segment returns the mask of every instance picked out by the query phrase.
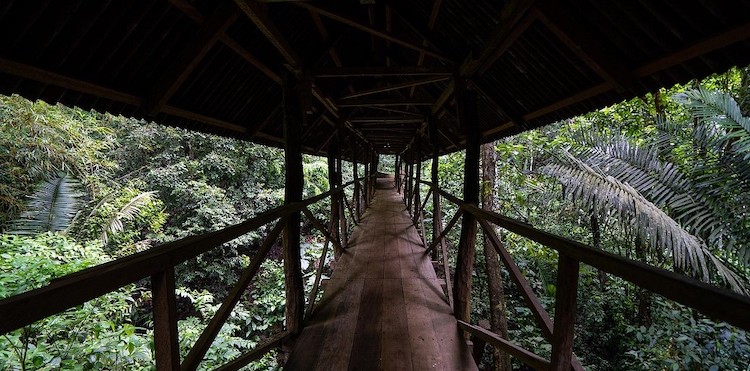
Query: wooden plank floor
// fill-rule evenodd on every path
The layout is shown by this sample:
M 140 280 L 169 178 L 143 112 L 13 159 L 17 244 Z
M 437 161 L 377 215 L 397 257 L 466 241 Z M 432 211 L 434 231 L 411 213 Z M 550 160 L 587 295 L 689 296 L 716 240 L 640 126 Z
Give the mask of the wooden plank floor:
M 353 234 L 349 247 L 339 260 L 327 285 L 322 299 L 296 343 L 284 369 L 293 370 L 476 370 L 477 367 L 460 335 L 455 319 L 442 291 L 434 270 L 417 233 L 410 220 L 402 199 L 391 186 L 393 180 L 380 178 L 374 202 Z

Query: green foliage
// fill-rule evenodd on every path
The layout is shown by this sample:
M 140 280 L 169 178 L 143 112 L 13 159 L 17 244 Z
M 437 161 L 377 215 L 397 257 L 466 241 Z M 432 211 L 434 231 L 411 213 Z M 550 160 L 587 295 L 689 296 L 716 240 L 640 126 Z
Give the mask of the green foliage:
M 115 369 L 148 368 L 152 362 L 152 343 L 145 329 L 134 326 L 129 320 L 134 304 L 132 295 L 138 292 L 132 285 L 90 301 L 79 307 L 45 319 L 34 324 L 9 333 L 0 338 L 0 369 Z M 46 285 L 53 279 L 100 263 L 107 260 L 106 255 L 96 244 L 81 245 L 60 234 L 47 233 L 31 237 L 0 234 L 0 298 L 7 297 Z
M 83 195 L 78 192 L 79 183 L 67 173 L 62 173 L 39 184 L 36 191 L 31 195 L 26 207 L 20 218 L 12 223 L 13 234 L 32 234 L 63 231 L 69 228 L 73 219 L 79 211 L 79 198 Z
M 631 350 L 627 351 L 628 358 L 625 363 L 628 368 L 647 370 L 657 367 L 670 370 L 691 369 L 712 370 L 741 370 L 750 368 L 750 339 L 745 331 L 737 329 L 723 322 L 718 323 L 701 316 L 696 316 L 683 306 L 660 299 L 654 308 L 655 322 L 661 324 L 648 327 L 627 325 L 628 345 Z

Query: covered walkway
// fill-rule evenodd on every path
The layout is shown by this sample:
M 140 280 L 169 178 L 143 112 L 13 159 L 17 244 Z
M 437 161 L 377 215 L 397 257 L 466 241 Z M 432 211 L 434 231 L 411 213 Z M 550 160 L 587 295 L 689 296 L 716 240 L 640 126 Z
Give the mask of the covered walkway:
M 349 247 L 338 262 L 321 301 L 297 341 L 285 368 L 291 370 L 354 370 L 373 369 L 396 370 L 461 370 L 478 368 L 459 332 L 456 320 L 441 288 L 439 280 L 416 230 L 411 222 L 402 198 L 393 187 L 393 179 L 379 178 L 374 200 L 352 237 Z

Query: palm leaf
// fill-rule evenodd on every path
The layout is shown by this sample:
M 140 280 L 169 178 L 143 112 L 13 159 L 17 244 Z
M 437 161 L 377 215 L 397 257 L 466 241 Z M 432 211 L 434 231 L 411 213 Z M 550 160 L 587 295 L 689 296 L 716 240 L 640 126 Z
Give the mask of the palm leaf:
M 81 194 L 78 190 L 81 184 L 69 174 L 60 172 L 56 177 L 42 182 L 37 186 L 37 190 L 31 195 L 24 211 L 19 218 L 12 224 L 11 233 L 20 234 L 36 234 L 46 232 L 64 231 L 69 227 L 74 216 L 79 212 Z
M 705 281 L 709 281 L 712 270 L 735 291 L 745 293 L 745 285 L 740 277 L 711 253 L 703 240 L 691 234 L 680 226 L 678 222 L 673 219 L 630 185 L 585 163 L 563 149 L 558 161 L 544 166 L 542 172 L 556 178 L 563 184 L 566 197 L 601 215 L 612 209 L 617 210 L 618 218 L 626 228 L 632 228 L 645 241 L 649 241 L 649 246 L 652 251 L 659 254 L 666 253 L 671 257 L 674 266 Z

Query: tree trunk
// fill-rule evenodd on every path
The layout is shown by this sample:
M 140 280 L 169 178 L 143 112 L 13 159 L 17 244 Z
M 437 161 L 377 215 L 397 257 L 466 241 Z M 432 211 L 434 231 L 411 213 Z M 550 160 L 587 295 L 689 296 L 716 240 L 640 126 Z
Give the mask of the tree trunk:
M 490 306 L 490 329 L 504 338 L 508 339 L 507 321 L 505 313 L 505 302 L 502 273 L 498 255 L 489 239 L 485 237 L 484 248 L 485 261 L 488 279 L 488 286 Z M 482 209 L 493 211 L 495 205 L 496 181 L 496 165 L 497 157 L 493 142 L 482 145 Z M 500 371 L 511 371 L 511 364 L 509 355 L 493 347 L 493 370 Z

